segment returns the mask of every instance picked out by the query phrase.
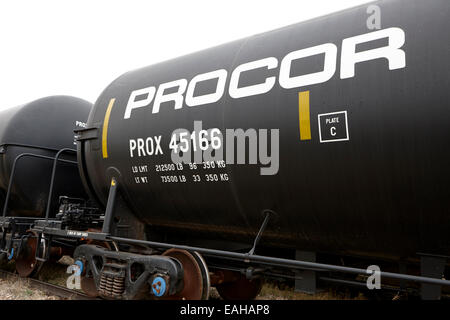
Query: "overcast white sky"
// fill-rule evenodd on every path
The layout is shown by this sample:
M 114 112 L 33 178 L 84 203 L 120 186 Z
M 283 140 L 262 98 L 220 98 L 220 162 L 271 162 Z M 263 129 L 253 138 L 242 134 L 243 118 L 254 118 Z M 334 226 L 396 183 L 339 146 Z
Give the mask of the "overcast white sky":
M 0 109 L 17 105 L 45 96 L 57 94 L 73 95 L 94 102 L 105 87 L 117 77 L 127 71 L 234 40 L 372 1 L 368 0 L 298 0 L 294 1 L 274 0 L 270 1 L 234 0 L 221 1 L 205 0 L 153 1 L 147 0 L 28 0 L 0 1 Z

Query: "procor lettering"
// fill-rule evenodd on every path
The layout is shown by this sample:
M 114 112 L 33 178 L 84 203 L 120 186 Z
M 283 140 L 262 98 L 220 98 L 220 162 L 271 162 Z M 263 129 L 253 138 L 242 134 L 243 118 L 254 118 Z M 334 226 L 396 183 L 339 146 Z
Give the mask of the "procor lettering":
M 325 82 L 331 79 L 336 72 L 337 56 L 338 48 L 333 42 L 289 52 L 279 63 L 278 58 L 270 57 L 245 63 L 238 66 L 231 72 L 228 90 L 228 94 L 235 99 L 267 93 L 273 88 L 277 78 L 273 76 L 261 79 L 260 83 L 239 87 L 239 80 L 242 74 L 251 70 L 265 68 L 269 70 L 279 68 L 278 83 L 283 89 L 291 89 Z M 160 84 L 157 89 L 152 86 L 132 91 L 129 98 L 124 115 L 124 119 L 129 119 L 133 110 L 138 108 L 147 107 L 153 102 L 152 110 L 153 114 L 159 113 L 161 104 L 170 101 L 174 102 L 174 109 L 181 109 L 184 101 L 187 106 L 191 107 L 218 102 L 224 94 L 228 72 L 224 69 L 220 69 L 196 75 L 189 82 L 185 79 L 180 79 Z M 340 80 L 355 77 L 355 64 L 382 58 L 387 59 L 389 70 L 401 69 L 406 66 L 405 52 L 401 48 L 405 42 L 405 32 L 399 28 L 394 27 L 347 38 L 342 41 L 340 71 Z M 291 76 L 291 66 L 293 61 L 322 54 L 324 61 L 323 70 L 303 75 Z M 199 82 L 217 79 L 217 84 L 214 92 L 198 96 L 194 96 L 196 86 Z M 385 38 L 388 38 L 388 45 L 364 51 L 356 51 L 357 45 Z M 171 93 L 166 93 L 167 89 Z

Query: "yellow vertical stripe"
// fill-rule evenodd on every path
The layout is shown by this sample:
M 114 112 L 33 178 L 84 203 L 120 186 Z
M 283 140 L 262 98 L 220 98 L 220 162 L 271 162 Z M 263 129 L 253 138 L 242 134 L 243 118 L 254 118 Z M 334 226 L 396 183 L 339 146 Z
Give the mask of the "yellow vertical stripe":
M 108 128 L 111 111 L 115 101 L 115 98 L 112 98 L 110 101 L 106 111 L 103 123 L 102 136 L 102 150 L 103 158 L 108 158 L 107 145 L 107 138 Z
M 303 92 L 299 92 L 298 97 L 299 95 L 299 122 L 300 136 L 300 140 L 309 140 L 311 139 L 310 116 L 310 108 L 309 95 L 309 91 L 305 91 Z

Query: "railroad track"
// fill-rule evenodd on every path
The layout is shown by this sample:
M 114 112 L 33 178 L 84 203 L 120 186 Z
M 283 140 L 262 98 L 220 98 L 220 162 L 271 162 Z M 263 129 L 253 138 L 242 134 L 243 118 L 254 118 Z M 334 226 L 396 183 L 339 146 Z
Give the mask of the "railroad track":
M 16 274 L 4 270 L 0 270 L 0 278 L 6 279 L 7 278 L 12 278 L 26 280 L 31 288 L 38 290 L 50 295 L 57 296 L 64 299 L 77 300 L 95 300 L 95 298 L 90 297 L 84 293 L 73 290 L 60 286 L 45 282 L 36 279 L 30 278 L 22 278 Z

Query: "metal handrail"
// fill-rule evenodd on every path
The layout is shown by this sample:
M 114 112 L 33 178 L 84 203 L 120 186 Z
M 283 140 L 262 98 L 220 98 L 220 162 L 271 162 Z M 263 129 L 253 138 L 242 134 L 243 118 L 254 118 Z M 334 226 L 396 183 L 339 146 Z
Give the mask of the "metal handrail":
M 46 212 L 45 219 L 48 220 L 49 216 L 52 198 L 53 192 L 54 183 L 54 179 L 56 174 L 56 170 L 57 164 L 60 159 L 58 158 L 64 153 L 75 153 L 76 155 L 76 150 L 68 148 L 64 148 L 64 149 L 59 150 L 55 156 L 53 163 L 52 173 L 51 178 L 49 190 L 48 194 L 48 198 Z M 74 163 L 78 164 L 77 162 Z
M 54 160 L 61 161 L 61 162 L 73 164 L 79 164 L 75 161 L 68 160 L 62 159 L 58 159 L 55 157 L 46 156 L 37 154 L 29 153 L 22 153 L 17 156 L 14 161 L 12 166 L 11 173 L 9 178 L 9 182 L 6 196 L 5 201 L 3 208 L 3 212 L 2 217 L 6 217 L 7 210 L 9 202 L 12 186 L 14 179 L 18 160 L 25 157 L 37 158 L 56 161 Z M 52 178 L 51 184 L 53 184 L 53 180 Z M 66 149 L 61 149 L 64 150 Z

